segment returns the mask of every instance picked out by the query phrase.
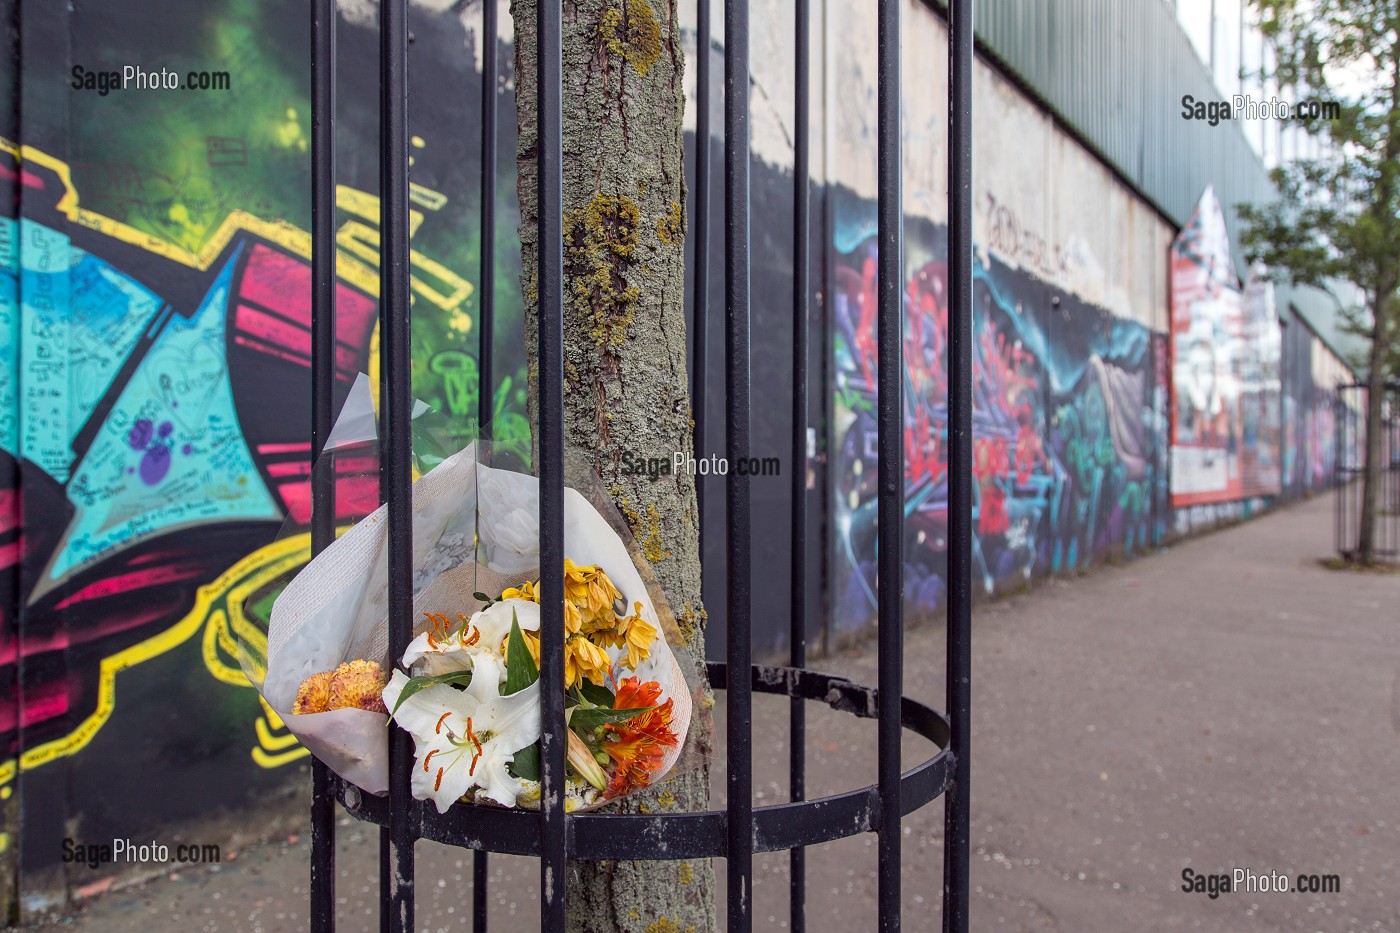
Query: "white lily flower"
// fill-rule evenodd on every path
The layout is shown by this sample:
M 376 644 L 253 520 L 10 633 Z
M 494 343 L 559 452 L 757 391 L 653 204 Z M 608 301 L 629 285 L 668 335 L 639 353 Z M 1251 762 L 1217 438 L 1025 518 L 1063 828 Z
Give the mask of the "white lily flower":
M 485 653 L 501 658 L 500 645 L 509 633 L 514 611 L 522 631 L 538 631 L 540 612 L 538 603 L 522 599 L 506 599 L 474 614 L 465 627 L 444 637 L 434 632 L 423 632 L 408 645 L 402 663 L 409 668 L 421 662 L 420 673 L 426 676 L 435 676 L 447 673 L 473 669 L 473 658 Z
M 506 770 L 515 753 L 533 744 L 541 736 L 539 681 L 511 696 L 500 696 L 501 661 L 489 653 L 473 655 L 474 677 L 465 691 L 446 685 L 433 685 L 408 697 L 393 716 L 396 722 L 414 737 L 416 758 L 411 781 L 415 799 L 432 799 L 441 813 L 474 787 L 479 795 L 511 808 L 525 785 Z M 409 678 L 397 670 L 382 693 L 387 707 L 393 710 Z
M 540 624 L 540 605 L 532 600 L 513 598 L 499 601 L 472 616 L 471 625 L 482 633 L 477 646 L 484 647 L 501 656 L 501 646 L 510 632 L 513 618 L 517 621 L 522 631 L 538 631 Z

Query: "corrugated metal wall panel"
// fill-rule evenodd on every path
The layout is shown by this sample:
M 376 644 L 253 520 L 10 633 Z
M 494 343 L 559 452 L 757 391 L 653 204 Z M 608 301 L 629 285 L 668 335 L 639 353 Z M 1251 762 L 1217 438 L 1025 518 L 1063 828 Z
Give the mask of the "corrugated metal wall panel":
M 1165 0 L 977 0 L 974 10 L 976 32 L 983 51 L 1061 118 L 1066 125 L 1174 224 L 1184 225 L 1206 185 L 1214 185 L 1226 212 L 1232 239 L 1238 244 L 1237 204 L 1271 198 L 1274 188 L 1263 165 L 1237 124 L 1230 120 L 1214 126 L 1181 118 L 1181 99 L 1188 94 L 1201 101 L 1221 98 L 1208 72 Z M 1336 318 L 1336 307 L 1322 292 L 1307 291 L 1288 295 L 1315 325 Z M 1245 275 L 1244 256 L 1235 250 L 1241 276 Z
M 1177 224 L 1184 223 L 1206 183 L 1214 183 L 1227 206 L 1255 198 L 1270 189 L 1264 168 L 1235 123 L 1211 127 L 1181 119 L 1180 102 L 1183 93 L 1209 100 L 1217 96 L 1207 70 L 1176 23 L 1171 8 L 1160 0 L 980 0 L 975 9 L 977 32 L 987 51 L 1047 104 L 1096 151 Z

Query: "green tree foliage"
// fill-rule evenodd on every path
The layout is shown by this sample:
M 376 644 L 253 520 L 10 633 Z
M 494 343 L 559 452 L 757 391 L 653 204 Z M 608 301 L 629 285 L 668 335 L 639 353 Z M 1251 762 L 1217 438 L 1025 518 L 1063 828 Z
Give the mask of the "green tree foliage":
M 1241 205 L 1244 249 L 1296 284 L 1332 290 L 1336 281 L 1350 282 L 1361 294 L 1361 304 L 1342 302 L 1350 329 L 1371 341 L 1365 367 L 1368 387 L 1365 465 L 1356 559 L 1369 564 L 1374 558 L 1377 474 L 1380 465 L 1383 388 L 1400 361 L 1400 177 L 1400 0 L 1251 0 L 1263 32 L 1277 50 L 1274 77 L 1300 99 L 1335 101 L 1341 106 L 1332 118 L 1295 119 L 1294 124 L 1325 141 L 1319 156 L 1294 160 L 1271 173 L 1280 196 L 1269 204 Z

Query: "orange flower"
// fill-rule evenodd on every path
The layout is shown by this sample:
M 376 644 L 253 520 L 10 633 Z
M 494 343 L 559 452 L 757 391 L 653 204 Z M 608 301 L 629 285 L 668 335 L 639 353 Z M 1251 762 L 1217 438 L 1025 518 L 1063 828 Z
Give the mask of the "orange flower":
M 658 681 L 642 682 L 639 677 L 628 677 L 622 679 L 617 686 L 614 705 L 614 709 L 633 709 L 655 706 L 662 690 Z
M 605 726 L 606 734 L 603 749 L 615 765 L 603 797 L 610 799 L 648 785 L 654 772 L 661 768 L 666 748 L 676 747 L 678 740 L 670 725 L 674 700 L 667 700 L 664 704 L 644 711 L 621 723 Z M 618 686 L 614 709 L 633 709 L 651 706 L 660 695 L 660 684 L 654 681 L 645 683 L 635 678 L 624 678 Z
M 377 662 L 365 660 L 354 660 L 340 665 L 334 672 L 330 683 L 328 709 L 355 708 L 388 714 L 382 699 L 382 692 L 387 679 Z
M 332 672 L 327 671 L 314 674 L 306 678 L 299 687 L 294 702 L 292 712 L 298 714 L 306 714 L 327 711 Z
M 381 696 L 386 679 L 378 663 L 365 660 L 354 660 L 340 665 L 333 671 L 313 674 L 300 685 L 293 706 L 293 712 L 299 714 L 324 712 L 345 708 L 358 708 L 373 712 L 388 713 Z

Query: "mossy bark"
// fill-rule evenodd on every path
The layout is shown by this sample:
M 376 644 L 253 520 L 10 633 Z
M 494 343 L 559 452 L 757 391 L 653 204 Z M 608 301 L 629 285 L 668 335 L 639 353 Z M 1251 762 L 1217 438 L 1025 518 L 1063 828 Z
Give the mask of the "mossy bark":
M 624 456 L 670 460 L 675 452 L 692 453 L 684 306 L 683 57 L 676 0 L 572 0 L 563 5 L 563 128 L 565 437 L 568 447 L 586 453 L 625 517 L 676 615 L 703 679 L 703 633 L 697 512 L 693 476 L 624 473 Z M 713 872 L 708 861 L 570 863 L 568 895 L 569 929 L 591 933 L 704 933 L 714 929 Z M 534 1 L 514 2 L 522 259 L 527 348 L 533 385 L 536 374 L 537 291 L 536 14 Z M 708 767 L 690 770 L 616 805 L 621 811 L 706 809 L 708 802 Z M 707 761 L 713 736 L 691 732 Z M 531 418 L 537 422 L 536 395 L 531 392 Z

